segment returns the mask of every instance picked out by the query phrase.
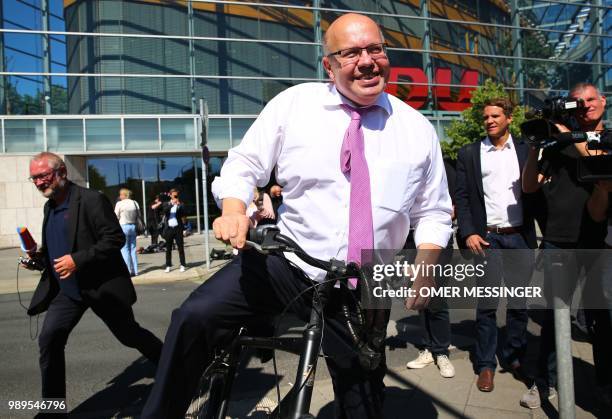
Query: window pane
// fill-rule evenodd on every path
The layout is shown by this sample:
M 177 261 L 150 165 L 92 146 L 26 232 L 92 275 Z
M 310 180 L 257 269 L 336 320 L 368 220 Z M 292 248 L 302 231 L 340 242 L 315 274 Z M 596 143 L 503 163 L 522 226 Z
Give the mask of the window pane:
M 94 119 L 90 120 L 86 120 L 86 128 L 87 150 L 121 150 L 121 133 L 120 120 L 116 119 Z
M 229 119 L 209 119 L 208 142 L 208 147 L 210 151 L 227 151 L 230 147 Z
M 74 120 L 47 120 L 47 134 L 48 150 L 51 151 L 63 152 L 68 151 L 81 151 L 84 149 L 83 140 L 83 122 L 79 119 Z
M 158 119 L 124 119 L 125 146 L 126 150 L 155 150 L 159 148 L 158 127 Z
M 42 120 L 5 120 L 5 136 L 6 152 L 26 152 L 43 151 L 44 140 L 43 137 L 43 127 Z
M 246 118 L 233 118 L 232 121 L 232 146 L 237 146 L 242 140 L 244 136 L 254 121 L 254 119 Z
M 162 149 L 167 150 L 185 149 L 192 150 L 194 149 L 194 123 L 193 119 L 161 119 L 161 126 Z

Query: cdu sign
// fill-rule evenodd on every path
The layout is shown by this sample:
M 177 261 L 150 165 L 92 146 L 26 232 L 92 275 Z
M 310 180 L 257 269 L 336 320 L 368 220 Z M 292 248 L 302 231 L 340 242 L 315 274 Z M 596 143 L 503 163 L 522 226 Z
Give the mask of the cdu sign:
M 471 106 L 470 105 L 471 92 L 476 89 L 472 86 L 478 85 L 478 72 L 473 70 L 464 70 L 460 83 L 461 87 L 456 97 L 452 98 L 450 86 L 445 86 L 451 83 L 451 70 L 448 68 L 437 68 L 434 77 L 434 86 L 432 86 L 432 97 L 436 99 L 437 109 L 449 111 L 461 111 Z M 427 101 L 429 85 L 426 74 L 421 68 L 415 67 L 393 67 L 390 72 L 389 83 L 386 88 L 386 92 L 397 96 L 399 84 L 390 84 L 401 80 L 410 79 L 410 83 L 415 83 L 405 97 L 400 98 L 415 109 L 420 109 Z

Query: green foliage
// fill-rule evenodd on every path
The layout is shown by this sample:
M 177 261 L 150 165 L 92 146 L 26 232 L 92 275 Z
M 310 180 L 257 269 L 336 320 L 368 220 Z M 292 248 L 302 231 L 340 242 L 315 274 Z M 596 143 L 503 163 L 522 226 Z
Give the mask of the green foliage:
M 445 157 L 456 159 L 459 149 L 465 145 L 482 139 L 486 134 L 483 123 L 482 118 L 483 105 L 487 100 L 500 97 L 509 98 L 508 94 L 504 89 L 502 84 L 496 83 L 490 79 L 487 79 L 484 84 L 472 92 L 471 102 L 472 106 L 461 113 L 461 119 L 454 120 L 451 124 L 445 131 L 450 140 L 441 143 L 442 151 Z M 513 120 L 510 127 L 511 133 L 517 139 L 520 135 L 519 125 L 525 120 L 525 108 L 522 106 L 515 106 L 512 116 Z

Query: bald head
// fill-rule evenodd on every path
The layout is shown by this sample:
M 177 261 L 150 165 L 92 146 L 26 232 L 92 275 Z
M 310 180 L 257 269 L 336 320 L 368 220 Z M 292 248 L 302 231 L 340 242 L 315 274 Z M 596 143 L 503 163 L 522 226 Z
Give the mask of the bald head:
M 375 27 L 380 35 L 380 42 L 384 42 L 382 32 L 376 22 L 367 16 L 354 13 L 349 13 L 339 17 L 331 23 L 324 35 L 323 41 L 324 55 L 327 55 L 340 49 L 344 48 L 344 46 L 337 47 L 342 43 L 344 38 L 343 34 L 352 29 L 359 30 L 367 28 Z
M 390 71 L 390 64 L 383 44 L 384 40 L 379 26 L 369 17 L 353 13 L 348 13 L 337 18 L 329 27 L 325 34 L 324 41 L 324 48 L 325 52 L 322 63 L 331 81 L 335 85 L 338 92 L 358 105 L 363 106 L 373 105 L 384 90 Z

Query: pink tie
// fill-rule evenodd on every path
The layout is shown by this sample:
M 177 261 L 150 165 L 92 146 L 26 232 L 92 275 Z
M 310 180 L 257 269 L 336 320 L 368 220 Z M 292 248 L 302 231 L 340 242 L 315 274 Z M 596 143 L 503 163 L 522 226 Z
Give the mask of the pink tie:
M 350 178 L 350 203 L 348 249 L 347 261 L 362 264 L 361 250 L 373 250 L 373 224 L 371 202 L 370 182 L 369 173 L 364 151 L 364 138 L 361 126 L 362 113 L 372 108 L 354 108 L 345 104 L 341 106 L 351 114 L 351 122 L 346 132 L 342 146 L 340 160 L 341 171 Z M 354 289 L 357 285 L 357 278 L 350 278 L 349 283 Z

